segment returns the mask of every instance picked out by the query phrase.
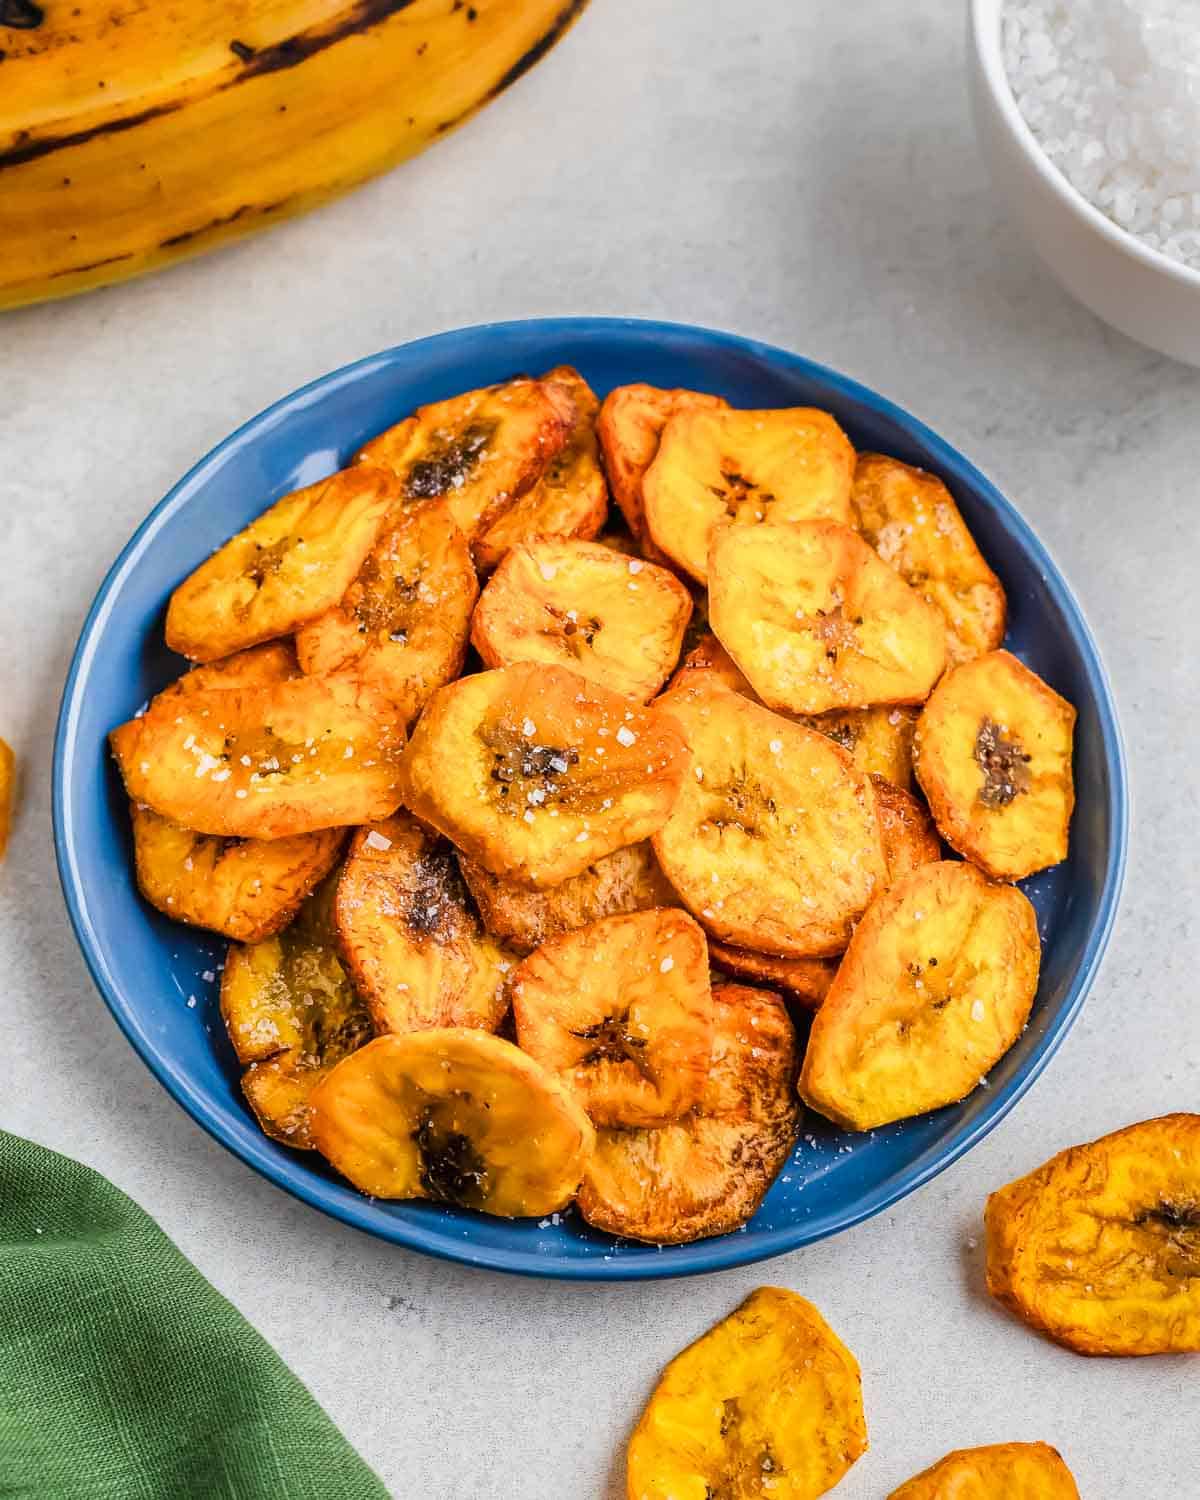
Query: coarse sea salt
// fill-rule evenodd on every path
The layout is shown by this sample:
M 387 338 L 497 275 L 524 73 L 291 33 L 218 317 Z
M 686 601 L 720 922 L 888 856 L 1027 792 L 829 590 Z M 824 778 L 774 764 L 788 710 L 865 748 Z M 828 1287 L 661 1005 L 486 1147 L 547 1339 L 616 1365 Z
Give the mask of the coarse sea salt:
M 1095 207 L 1148 246 L 1200 271 L 1200 5 L 1197 0 L 1008 0 L 1001 17 L 1004 64 L 1019 108 L 1047 156 Z

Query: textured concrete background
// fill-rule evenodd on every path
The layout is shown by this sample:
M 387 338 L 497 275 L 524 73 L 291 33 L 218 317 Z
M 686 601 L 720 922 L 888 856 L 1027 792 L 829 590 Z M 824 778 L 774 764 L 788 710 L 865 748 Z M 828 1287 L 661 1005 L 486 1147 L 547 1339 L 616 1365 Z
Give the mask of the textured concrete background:
M 0 1122 L 97 1166 L 137 1199 L 282 1352 L 399 1497 L 444 1500 L 617 1500 L 626 1435 L 662 1363 L 763 1280 L 788 1285 L 813 1298 L 862 1361 L 872 1447 L 837 1495 L 872 1500 L 955 1445 L 1043 1437 L 1065 1450 L 1088 1500 L 1196 1494 L 1197 1371 L 1181 1359 L 1090 1363 L 1047 1345 L 992 1308 L 981 1291 L 980 1213 L 985 1193 L 1060 1148 L 1141 1117 L 1200 1105 L 1196 748 L 1196 488 L 1200 377 L 1108 332 L 1052 285 L 1008 224 L 982 176 L 965 106 L 961 7 L 934 0 L 706 6 L 691 0 L 599 0 L 551 59 L 463 131 L 388 178 L 300 223 L 143 283 L 0 319 L 0 727 L 28 769 L 20 825 L 0 882 Z M 980 1148 L 897 1209 L 835 1240 L 761 1266 L 691 1281 L 627 1287 L 555 1286 L 454 1269 L 374 1242 L 293 1202 L 213 1144 L 164 1094 L 122 1039 L 90 985 L 66 923 L 52 864 L 47 797 L 52 721 L 73 640 L 101 574 L 144 513 L 192 462 L 246 416 L 318 373 L 394 342 L 478 319 L 579 312 L 660 316 L 730 327 L 804 351 L 884 390 L 960 444 L 1019 504 L 1058 557 L 1093 620 L 1119 696 L 1132 763 L 1136 808 L 1131 862 L 1117 935 L 1079 1025 L 1033 1092 Z

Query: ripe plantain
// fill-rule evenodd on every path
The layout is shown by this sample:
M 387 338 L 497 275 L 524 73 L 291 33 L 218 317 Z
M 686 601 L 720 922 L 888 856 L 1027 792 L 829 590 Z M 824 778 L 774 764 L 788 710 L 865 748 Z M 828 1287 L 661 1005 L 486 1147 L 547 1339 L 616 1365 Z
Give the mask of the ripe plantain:
M 542 57 L 582 10 L 587 0 L 334 0 L 286 0 L 255 6 L 244 0 L 184 0 L 176 6 L 147 5 L 141 0 L 75 0 L 75 4 L 13 6 L 18 19 L 0 27 L 4 82 L 0 98 L 0 308 L 75 293 L 166 265 L 308 209 L 408 157 L 444 135 L 509 86 Z

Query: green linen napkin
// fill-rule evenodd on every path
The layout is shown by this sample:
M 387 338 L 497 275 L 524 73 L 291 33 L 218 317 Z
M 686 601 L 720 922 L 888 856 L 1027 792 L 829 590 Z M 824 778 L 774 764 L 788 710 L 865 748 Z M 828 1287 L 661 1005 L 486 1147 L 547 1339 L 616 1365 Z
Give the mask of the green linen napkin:
M 387 1500 L 387 1491 L 273 1350 L 172 1244 L 141 1209 L 103 1177 L 74 1161 L 0 1130 L 0 1496 L 34 1500 L 338 1500 Z

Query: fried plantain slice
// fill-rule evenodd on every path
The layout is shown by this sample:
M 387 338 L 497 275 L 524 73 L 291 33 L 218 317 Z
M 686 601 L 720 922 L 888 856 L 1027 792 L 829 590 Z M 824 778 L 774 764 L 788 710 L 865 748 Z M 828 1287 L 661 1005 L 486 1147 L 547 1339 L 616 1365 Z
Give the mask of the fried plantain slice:
M 495 1032 L 508 1009 L 507 979 L 517 959 L 486 933 L 469 900 L 448 842 L 402 812 L 355 832 L 337 887 L 335 916 L 340 952 L 368 1006 L 377 1031 L 403 1032 L 440 1027 L 475 1027 Z
M 332 1071 L 312 1096 L 312 1136 L 318 1150 L 361 1191 L 385 1199 L 431 1199 L 510 1218 L 544 1214 L 563 1209 L 571 1199 L 594 1145 L 594 1130 L 584 1110 L 552 1075 L 511 1043 L 472 1028 L 448 1028 L 379 1037 Z
M 574 413 L 573 404 L 559 385 L 520 377 L 425 406 L 367 443 L 357 456 L 357 463 L 380 466 L 399 477 L 402 498 L 410 504 L 444 499 L 455 523 L 472 544 L 508 509 L 541 478 L 550 462 L 566 443 Z
M 731 976 L 784 991 L 808 1010 L 816 1010 L 823 1001 L 838 967 L 837 959 L 798 957 L 782 957 L 727 945 L 710 938 L 708 942 L 710 960 L 716 968 Z
M 819 957 L 840 953 L 873 894 L 886 883 L 886 864 L 874 793 L 846 753 L 830 740 L 700 678 L 694 686 L 674 689 L 656 702 L 680 723 L 692 754 L 692 768 L 669 818 L 653 837 L 654 850 L 666 875 L 685 904 L 713 936 L 730 945 L 786 955 Z
M 358 680 L 388 696 L 407 723 L 414 719 L 433 690 L 456 677 L 463 667 L 478 584 L 467 541 L 441 501 L 403 511 L 376 544 L 340 603 L 296 633 L 296 650 L 304 672 L 319 676 L 350 669 Z
M 704 933 L 690 917 L 678 910 L 662 908 L 608 917 L 550 940 L 522 962 L 512 976 L 512 1001 L 518 1044 L 568 1085 L 597 1125 L 647 1128 L 681 1118 L 700 1099 L 712 1054 L 713 1016 Z
M 592 539 L 603 529 L 608 512 L 608 490 L 600 460 L 595 425 L 599 404 L 594 392 L 577 370 L 560 365 L 541 378 L 564 391 L 572 404 L 573 415 L 566 444 L 553 458 L 539 481 L 490 526 L 476 544 L 475 553 L 480 569 L 486 572 L 496 567 L 515 543 L 541 536 Z
M 16 762 L 14 753 L 6 741 L 0 738 L 0 859 L 4 858 L 11 829 L 15 804 Z
M 1200 1115 L 1177 1113 L 1128 1126 L 1093 1142 L 1063 1151 L 1033 1172 L 990 1195 L 986 1208 L 988 1291 L 1022 1319 L 1064 1346 L 1087 1355 L 1143 1355 L 1200 1351 Z
M 718 526 L 729 522 L 739 529 L 818 518 L 849 524 L 854 451 L 832 415 L 807 408 L 753 411 L 726 409 L 685 411 L 671 417 L 664 428 L 657 453 L 641 485 L 650 538 L 673 562 L 703 584 L 709 581 L 710 543 Z
M 794 1088 L 797 1054 L 795 1033 L 782 1000 L 768 991 L 727 984 L 712 989 L 713 1035 L 711 1065 L 698 1104 L 680 1121 L 650 1129 L 601 1129 L 578 1195 L 579 1208 L 588 1223 L 609 1233 L 655 1243 L 682 1243 L 732 1231 L 750 1219 L 793 1149 L 799 1130 L 800 1111 Z
M 613 389 L 602 403 L 597 421 L 597 432 L 611 491 L 634 537 L 645 543 L 648 539 L 643 501 L 643 480 L 658 451 L 663 427 L 671 417 L 686 411 L 723 409 L 727 405 L 721 397 L 685 389 L 662 389 L 637 382 Z M 651 546 L 645 555 L 658 561 L 657 550 Z
M 221 933 L 243 943 L 256 943 L 277 933 L 291 921 L 303 901 L 335 865 L 345 840 L 345 828 L 331 828 L 287 838 L 234 840 L 193 833 L 147 808 L 132 802 L 130 809 L 138 887 L 146 901 L 176 921 Z
M 984 559 L 945 484 L 934 475 L 880 454 L 858 454 L 854 476 L 853 497 L 856 523 L 866 540 L 903 579 L 941 612 L 945 620 L 948 662 L 952 665 L 998 648 L 1005 636 L 1007 605 L 1003 587 Z
M 747 1500 L 761 1496 L 781 1500 L 814 1500 L 834 1487 L 868 1447 L 858 1363 L 813 1305 L 790 1290 L 765 1286 L 751 1293 L 735 1311 L 670 1361 L 632 1434 L 627 1453 L 627 1500 Z
M 194 831 L 225 837 L 275 839 L 389 816 L 399 801 L 399 758 L 404 736 L 393 707 L 377 693 L 344 677 L 305 678 L 260 688 L 198 691 L 152 703 L 145 714 L 115 729 L 109 738 L 131 799 Z
M 242 1088 L 265 1133 L 296 1148 L 311 1149 L 309 1103 L 310 1092 L 331 1067 L 371 1037 L 370 1019 L 335 951 L 331 917 L 333 882 L 327 880 L 303 906 L 295 922 L 279 935 L 250 945 L 231 944 L 222 979 L 220 1005 L 229 1037 L 240 1062 L 247 1067 Z
M 415 729 L 402 768 L 404 804 L 421 819 L 442 831 L 460 850 L 494 875 L 541 889 L 582 873 L 606 853 L 643 840 L 665 820 L 679 793 L 689 757 L 676 721 L 656 708 L 644 709 L 562 667 L 521 664 L 468 677 L 435 692 Z
M 918 720 L 914 741 L 915 771 L 942 838 L 996 879 L 1017 880 L 1066 859 L 1074 800 L 1072 749 L 1076 710 L 1008 651 L 995 651 L 953 668 L 935 689 Z
M 1034 908 L 1018 888 L 991 883 L 969 863 L 948 861 L 919 866 L 873 902 L 853 934 L 836 976 L 814 1020 L 800 1078 L 800 1095 L 808 1105 L 848 1130 L 863 1131 L 962 1100 L 1009 1048 L 1025 1026 L 1037 987 L 1041 951 Z
M 945 667 L 945 628 L 940 613 L 921 598 L 849 527 L 826 521 L 805 521 L 786 525 L 720 526 L 712 537 L 710 615 L 714 632 L 767 706 L 799 714 L 819 714 L 839 709 L 923 702 Z
M 185 656 L 204 663 L 288 633 L 336 605 L 356 575 L 397 497 L 395 478 L 380 469 L 360 464 L 282 498 L 219 549 L 176 588 L 168 604 L 165 629 L 167 646 Z
M 678 898 L 658 866 L 648 840 L 612 851 L 580 873 L 546 890 L 533 890 L 495 876 L 464 855 L 458 854 L 459 868 L 489 933 L 519 954 L 527 954 L 551 938 L 609 916 L 674 904 Z
M 893 1491 L 887 1500 L 1080 1500 L 1078 1488 L 1061 1455 L 1047 1443 L 1006 1443 L 955 1451 Z
M 483 590 L 472 621 L 471 640 L 486 665 L 500 668 L 519 662 L 538 662 L 566 667 L 592 682 L 644 702 L 655 695 L 675 666 L 692 609 L 690 593 L 670 571 L 635 558 L 626 558 L 597 543 L 549 538 L 515 544 Z
M 302 673 L 292 642 L 288 640 L 276 640 L 255 646 L 209 663 L 192 667 L 159 693 L 153 701 L 156 705 L 171 701 L 181 695 L 212 689 L 228 690 L 271 686 L 300 677 Z
M 870 778 L 875 794 L 887 865 L 889 882 L 893 884 L 919 866 L 942 860 L 942 849 L 931 819 L 924 806 L 917 798 L 895 786 L 882 776 L 872 774 Z

